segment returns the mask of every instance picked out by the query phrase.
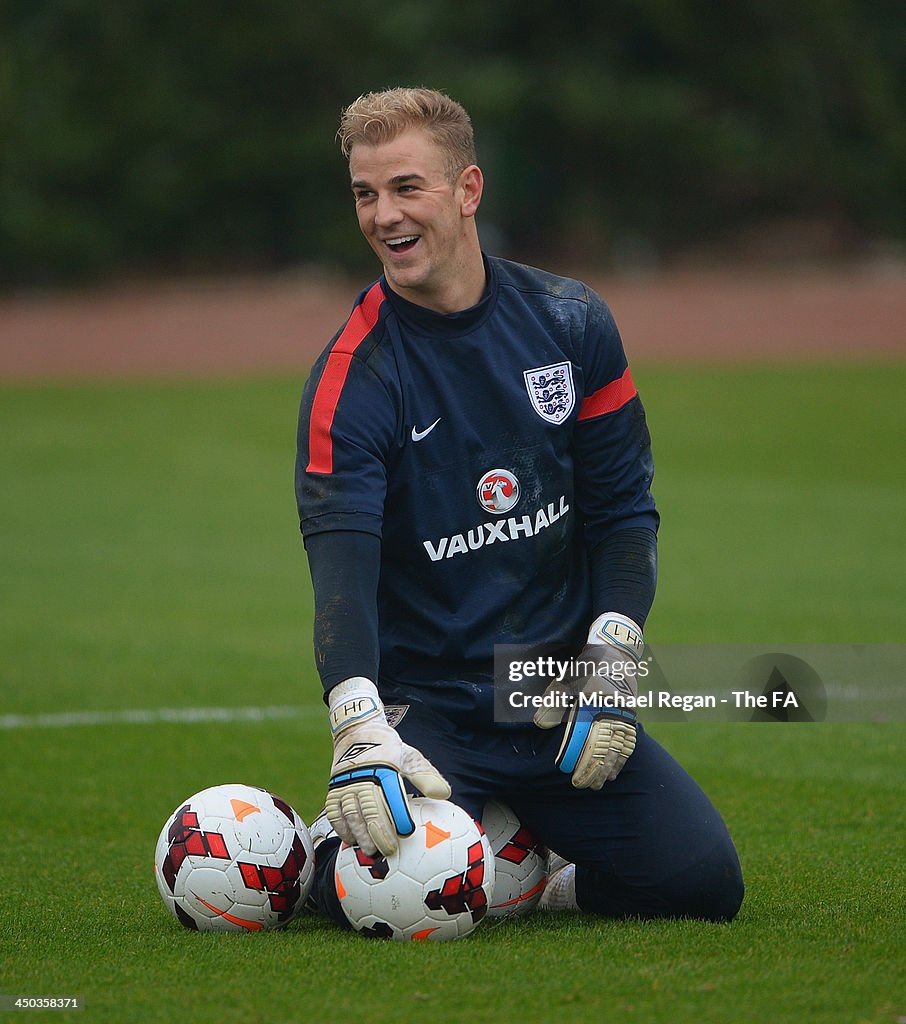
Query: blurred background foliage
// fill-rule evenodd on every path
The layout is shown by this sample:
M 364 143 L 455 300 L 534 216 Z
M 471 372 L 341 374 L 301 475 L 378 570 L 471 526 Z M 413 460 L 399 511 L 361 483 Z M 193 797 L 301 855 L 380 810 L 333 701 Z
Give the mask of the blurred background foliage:
M 357 241 L 344 164 L 333 139 L 340 108 L 364 91 L 400 84 L 431 84 L 460 99 L 472 114 L 487 185 L 481 228 L 492 251 L 547 262 L 553 257 L 604 267 L 662 264 L 674 255 L 736 239 L 757 249 L 759 233 L 773 224 L 775 243 L 847 253 L 906 239 L 906 22 L 902 0 L 570 0 L 457 0 L 333 0 L 258 0 L 253 4 L 221 0 L 5 0 L 0 7 L 0 280 L 7 286 L 52 285 L 130 275 L 276 270 L 314 262 L 345 271 L 372 265 L 366 247 Z

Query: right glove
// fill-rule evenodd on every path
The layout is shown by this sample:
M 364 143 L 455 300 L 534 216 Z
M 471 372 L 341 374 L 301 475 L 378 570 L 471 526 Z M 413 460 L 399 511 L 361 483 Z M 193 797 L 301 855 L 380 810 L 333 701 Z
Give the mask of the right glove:
M 564 710 L 559 702 L 552 708 L 538 708 L 533 720 L 540 729 L 551 729 L 565 719 L 566 727 L 556 762 L 561 771 L 570 775 L 574 788 L 600 790 L 605 783 L 616 778 L 635 749 L 637 720 L 633 706 L 637 693 L 637 682 L 634 674 L 624 674 L 627 664 L 637 666 L 645 649 L 641 628 L 631 619 L 614 611 L 598 616 L 590 628 L 587 644 L 579 657 L 579 664 L 591 662 L 596 668 L 589 676 L 549 685 L 545 693 L 556 693 L 570 699 L 569 710 Z M 629 706 L 583 704 L 582 697 L 611 699 L 620 695 Z
M 329 821 L 340 837 L 351 845 L 357 845 L 368 855 L 395 853 L 398 847 L 398 837 L 412 834 L 415 829 L 403 784 L 405 778 L 426 796 L 436 799 L 447 799 L 451 794 L 450 786 L 433 765 L 415 748 L 404 743 L 396 730 L 388 724 L 376 686 L 365 677 L 352 677 L 334 687 L 329 694 L 330 720 L 334 750 L 325 808 Z

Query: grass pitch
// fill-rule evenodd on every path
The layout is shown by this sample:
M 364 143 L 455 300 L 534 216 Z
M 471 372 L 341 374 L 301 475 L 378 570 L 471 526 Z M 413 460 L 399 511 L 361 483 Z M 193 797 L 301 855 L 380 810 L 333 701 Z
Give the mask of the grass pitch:
M 0 543 L 4 833 L 0 863 L 5 895 L 0 922 L 0 995 L 81 995 L 91 1021 L 293 1021 L 312 1019 L 487 1021 L 893 1022 L 906 1012 L 902 942 L 904 899 L 903 722 L 801 725 L 657 724 L 650 729 L 699 779 L 726 817 L 739 849 L 749 890 L 741 914 L 732 924 L 608 922 L 569 916 L 484 925 L 467 941 L 441 946 L 370 943 L 309 918 L 280 933 L 238 936 L 185 933 L 161 906 L 150 868 L 160 825 L 182 798 L 209 785 L 239 780 L 274 789 L 310 820 L 320 807 L 330 750 L 310 648 L 310 595 L 292 497 L 294 422 L 301 379 L 177 385 L 9 387 L 0 392 L 1 470 Z M 636 370 L 649 414 L 658 466 L 656 493 L 663 515 L 660 587 L 647 635 L 656 642 L 903 643 L 906 551 L 900 524 L 905 493 L 906 367 Z M 108 711 L 288 706 L 300 709 L 294 718 L 226 722 L 110 721 Z M 57 717 L 97 711 L 94 720 Z

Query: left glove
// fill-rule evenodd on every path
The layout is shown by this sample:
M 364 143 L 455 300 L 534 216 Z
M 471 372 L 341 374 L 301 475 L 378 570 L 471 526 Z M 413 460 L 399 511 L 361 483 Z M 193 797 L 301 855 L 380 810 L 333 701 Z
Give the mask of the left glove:
M 329 693 L 330 719 L 334 750 L 325 808 L 328 819 L 340 837 L 351 845 L 357 845 L 368 855 L 395 853 L 398 847 L 398 836 L 411 835 L 415 828 L 403 784 L 405 778 L 428 797 L 445 800 L 452 794 L 449 784 L 419 750 L 404 743 L 397 731 L 388 724 L 376 686 L 365 677 L 353 677 L 335 686 Z
M 615 780 L 635 748 L 637 720 L 633 706 L 637 693 L 636 669 L 644 650 L 642 630 L 632 619 L 618 613 L 610 612 L 599 616 L 590 628 L 587 644 L 578 660 L 579 664 L 589 663 L 594 667 L 574 679 L 550 684 L 544 692 L 560 696 L 552 708 L 542 707 L 534 714 L 534 723 L 541 729 L 555 728 L 566 716 L 566 730 L 555 762 L 560 770 L 572 776 L 572 786 L 600 790 L 605 782 Z

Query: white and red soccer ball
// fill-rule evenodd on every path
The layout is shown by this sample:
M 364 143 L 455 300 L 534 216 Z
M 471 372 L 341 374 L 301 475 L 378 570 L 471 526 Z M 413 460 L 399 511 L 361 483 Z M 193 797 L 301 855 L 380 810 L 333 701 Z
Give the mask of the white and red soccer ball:
M 344 842 L 338 851 L 335 869 L 335 888 L 343 911 L 354 929 L 367 937 L 401 941 L 414 940 L 448 941 L 469 935 L 487 915 L 494 890 L 495 857 L 480 825 L 464 810 L 449 802 L 414 796 L 409 802 L 416 831 L 401 839 L 396 854 L 370 856 Z
M 510 918 L 526 915 L 535 909 L 542 896 L 547 880 L 548 851 L 536 841 L 511 808 L 500 801 L 487 801 L 482 818 L 482 826 L 495 856 L 495 885 L 492 902 L 488 912 L 489 918 Z
M 155 878 L 165 905 L 184 926 L 192 929 L 218 931 L 258 931 L 283 927 L 297 916 L 306 901 L 314 880 L 314 854 L 307 826 L 289 804 L 266 790 L 232 783 L 208 788 L 184 800 L 163 826 L 155 850 Z

